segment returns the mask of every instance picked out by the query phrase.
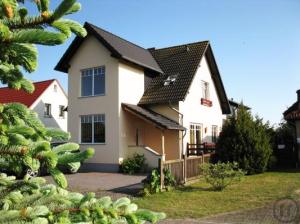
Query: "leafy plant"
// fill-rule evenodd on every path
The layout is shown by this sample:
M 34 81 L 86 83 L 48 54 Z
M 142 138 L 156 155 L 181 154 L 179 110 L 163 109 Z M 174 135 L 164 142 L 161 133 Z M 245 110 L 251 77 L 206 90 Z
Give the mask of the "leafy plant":
M 151 195 L 152 194 L 159 193 L 161 190 L 161 178 L 160 173 L 158 169 L 153 169 L 150 175 L 144 180 L 143 181 L 144 187 L 142 191 L 142 195 L 147 196 Z M 168 169 L 165 169 L 163 170 L 164 174 L 164 186 L 167 191 L 169 191 L 173 189 L 176 185 L 176 181 L 175 178 Z
M 121 165 L 121 171 L 124 173 L 131 174 L 135 174 L 141 172 L 143 167 L 144 167 L 145 163 L 145 158 L 143 154 L 139 154 L 135 153 L 133 156 L 124 160 Z
M 140 209 L 127 198 L 121 198 L 113 202 L 110 197 L 96 198 L 94 193 L 89 193 L 85 195 L 75 192 L 70 192 L 54 185 L 49 185 L 45 184 L 45 179 L 41 178 L 36 178 L 28 179 L 27 176 L 24 180 L 16 181 L 14 177 L 4 174 L 0 174 L 0 224 L 13 223 L 34 223 L 38 224 L 49 223 L 100 223 L 106 224 L 119 223 L 138 224 L 147 221 L 154 223 L 166 217 L 164 213 L 152 212 L 148 210 Z
M 238 164 L 236 163 L 221 163 L 219 162 L 215 164 L 209 163 L 205 163 L 201 165 L 200 164 L 200 169 L 204 177 L 205 181 L 211 185 L 213 190 L 217 191 L 221 191 L 227 187 L 229 185 L 237 181 L 240 181 L 242 176 L 244 176 L 244 172 L 240 169 L 238 168 Z
M 256 117 L 254 118 L 249 111 L 247 111 L 242 105 L 237 112 L 237 114 L 230 117 L 225 123 L 220 134 L 219 139 L 217 145 L 217 159 L 223 162 L 237 162 L 240 168 L 247 172 L 247 174 L 251 174 L 260 173 L 265 171 L 267 167 L 269 159 L 272 153 L 272 149 L 270 141 L 270 134 L 269 130 L 270 128 L 268 123 L 263 123 L 262 119 Z

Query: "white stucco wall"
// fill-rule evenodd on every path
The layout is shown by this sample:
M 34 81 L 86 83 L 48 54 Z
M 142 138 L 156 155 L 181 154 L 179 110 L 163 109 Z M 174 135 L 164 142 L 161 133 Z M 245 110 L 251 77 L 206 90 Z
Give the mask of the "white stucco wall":
M 58 81 L 54 81 L 33 104 L 30 108 L 37 113 L 40 119 L 44 124 L 47 127 L 59 128 L 65 131 L 67 131 L 68 112 L 65 112 L 65 114 L 64 118 L 60 117 L 59 114 L 59 106 L 61 105 L 65 107 L 69 106 L 68 105 L 68 99 L 64 91 L 57 82 Z M 51 112 L 52 116 L 50 117 L 46 117 L 44 116 L 44 112 L 45 104 L 51 104 Z M 54 85 L 56 85 L 57 89 L 56 93 L 54 90 Z
M 173 120 L 179 123 L 181 122 L 179 114 L 174 110 L 171 108 L 176 108 L 174 109 L 179 110 L 179 103 L 174 103 L 168 104 L 170 103 L 166 103 L 164 104 L 159 104 L 149 105 L 148 108 L 156 112 L 157 113 L 161 114 L 168 118 Z
M 119 78 L 118 83 L 119 105 L 119 109 L 118 109 L 120 121 L 119 136 L 120 145 L 119 152 L 119 157 L 120 163 L 127 155 L 129 140 L 130 136 L 128 136 L 136 131 L 134 130 L 129 130 L 133 128 L 128 124 L 131 122 L 125 114 L 126 112 L 122 108 L 120 104 L 125 103 L 137 105 L 142 96 L 144 92 L 144 71 L 142 68 L 122 63 L 119 63 Z M 138 127 L 138 124 L 135 125 Z
M 223 120 L 224 116 L 223 116 L 217 93 L 216 88 L 212 79 L 210 71 L 205 56 L 202 60 L 191 85 L 187 96 L 184 101 L 179 103 L 179 108 L 180 112 L 184 114 L 183 125 L 188 129 L 186 135 L 184 139 L 184 147 L 188 143 L 190 138 L 189 129 L 191 123 L 197 123 L 203 125 L 203 137 L 202 135 L 203 142 L 211 142 L 212 129 L 212 125 L 218 125 L 218 132 L 222 125 Z M 201 105 L 202 91 L 202 81 L 205 81 L 209 83 L 210 95 L 210 99 L 212 102 L 212 107 Z M 208 129 L 205 134 L 205 128 Z
M 81 148 L 84 149 L 91 147 L 95 149 L 95 156 L 86 162 L 89 163 L 105 164 L 108 166 L 119 163 L 119 117 L 118 72 L 118 60 L 112 57 L 110 52 L 93 37 L 89 36 L 82 44 L 70 62 L 68 81 L 69 87 L 68 93 L 69 97 L 69 113 L 68 126 L 72 136 L 72 141 L 80 143 L 80 115 L 105 114 L 105 130 L 106 142 L 103 144 L 80 144 Z M 84 97 L 80 97 L 81 81 L 81 70 L 87 68 L 98 67 L 101 66 L 105 66 L 105 83 L 106 93 L 104 96 Z

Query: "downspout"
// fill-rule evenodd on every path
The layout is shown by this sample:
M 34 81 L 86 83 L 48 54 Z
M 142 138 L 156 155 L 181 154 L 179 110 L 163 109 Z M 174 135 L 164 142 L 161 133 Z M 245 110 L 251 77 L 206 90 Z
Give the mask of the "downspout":
M 172 106 L 171 101 L 169 101 L 169 105 L 168 107 L 180 115 L 180 119 L 179 123 L 182 127 L 183 125 L 183 121 L 184 115 L 178 110 L 174 107 Z M 184 147 L 183 142 L 183 140 L 186 135 L 186 130 L 183 130 L 182 132 L 181 130 L 182 136 L 181 135 L 182 139 L 181 143 L 183 145 L 181 146 L 182 148 L 181 147 L 180 159 L 182 156 Z

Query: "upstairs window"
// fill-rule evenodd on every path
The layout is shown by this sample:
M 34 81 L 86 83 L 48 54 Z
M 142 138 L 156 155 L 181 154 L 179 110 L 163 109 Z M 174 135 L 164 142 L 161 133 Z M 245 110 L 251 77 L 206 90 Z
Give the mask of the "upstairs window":
M 208 82 L 202 81 L 202 98 L 206 100 L 210 100 L 210 99 L 209 83 Z
M 47 117 L 51 117 L 51 104 L 47 104 L 46 102 L 44 109 L 44 116 Z
M 57 92 L 57 85 L 55 83 L 54 88 L 54 92 Z
M 103 66 L 101 67 L 93 68 L 82 70 L 81 77 L 81 96 L 90 96 L 105 95 L 105 67 Z

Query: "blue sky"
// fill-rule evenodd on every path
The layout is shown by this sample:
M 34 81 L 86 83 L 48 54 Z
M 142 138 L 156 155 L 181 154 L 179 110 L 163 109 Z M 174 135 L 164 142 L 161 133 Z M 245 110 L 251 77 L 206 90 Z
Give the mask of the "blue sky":
M 228 97 L 240 101 L 252 107 L 254 113 L 273 123 L 278 123 L 281 119 L 283 111 L 296 100 L 296 90 L 300 88 L 300 0 L 155 0 L 81 0 L 82 11 L 70 17 L 83 23 L 88 21 L 146 48 L 155 46 L 157 48 L 204 40 L 210 40 L 221 73 Z M 63 45 L 54 47 L 39 47 L 39 67 L 36 72 L 26 76 L 35 81 L 53 78 L 57 78 L 67 90 L 67 74 L 54 71 L 54 67 L 70 43 L 70 40 Z M 57 0 L 52 0 L 52 8 L 60 2 Z

